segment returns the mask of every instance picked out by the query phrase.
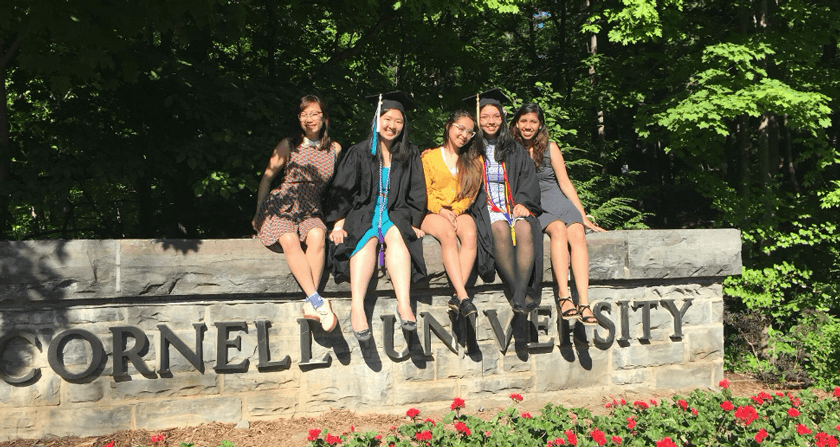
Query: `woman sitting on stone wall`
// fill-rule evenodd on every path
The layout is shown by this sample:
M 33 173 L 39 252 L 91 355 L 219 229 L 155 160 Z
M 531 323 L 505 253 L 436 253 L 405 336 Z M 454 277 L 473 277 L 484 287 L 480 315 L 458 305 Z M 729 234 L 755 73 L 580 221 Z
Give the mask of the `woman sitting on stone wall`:
M 257 237 L 265 246 L 274 251 L 284 253 L 288 267 L 303 291 L 307 295 L 302 312 L 306 319 L 319 321 L 325 331 L 333 331 L 337 321 L 329 300 L 321 297 L 317 289 L 324 269 L 326 227 L 323 221 L 322 196 L 325 186 L 333 175 L 337 156 L 341 149 L 340 144 L 330 139 L 329 132 L 329 119 L 324 103 L 315 95 L 306 95 L 301 99 L 298 109 L 298 124 L 290 137 L 282 140 L 274 149 L 259 185 L 256 214 L 252 221 L 252 227 L 258 232 Z M 283 171 L 282 180 L 277 188 L 271 189 L 272 180 Z
M 422 221 L 421 230 L 439 240 L 441 247 L 441 253 L 445 270 L 456 293 L 448 302 L 449 308 L 465 317 L 475 313 L 476 309 L 464 286 L 474 266 L 476 255 L 476 228 L 474 219 L 467 211 L 474 201 L 482 182 L 482 165 L 480 155 L 472 149 L 470 143 L 475 133 L 475 120 L 467 110 L 458 110 L 450 116 L 444 127 L 442 147 L 426 150 L 421 156 L 426 184 L 428 212 Z
M 410 283 L 426 275 L 421 239 L 423 234 L 419 228 L 426 206 L 426 194 L 423 173 L 418 150 L 409 140 L 405 110 L 414 107 L 403 92 L 392 92 L 368 98 L 377 104 L 369 138 L 350 147 L 339 164 L 329 196 L 327 222 L 335 222 L 329 236 L 330 243 L 329 254 L 335 283 L 350 280 L 351 296 L 351 323 L 355 336 L 361 341 L 368 341 L 372 336 L 364 306 L 364 301 L 370 280 L 375 272 L 377 262 L 387 268 L 397 300 L 396 312 L 404 330 L 416 331 L 416 321 L 410 301 Z
M 584 227 L 597 232 L 605 231 L 587 218 L 574 186 L 568 176 L 563 157 L 558 145 L 549 139 L 543 112 L 539 105 L 528 102 L 518 109 L 511 122 L 510 131 L 514 138 L 527 149 L 536 167 L 536 172 L 540 187 L 543 212 L 539 217 L 540 224 L 544 232 L 550 236 L 550 256 L 559 294 L 556 303 L 562 318 L 569 320 L 577 318 L 586 325 L 596 325 L 597 321 L 589 305 L 588 292 L 589 279 L 588 264 L 588 254 Z M 578 296 L 578 306 L 572 300 L 568 285 L 569 262 L 570 258 Z

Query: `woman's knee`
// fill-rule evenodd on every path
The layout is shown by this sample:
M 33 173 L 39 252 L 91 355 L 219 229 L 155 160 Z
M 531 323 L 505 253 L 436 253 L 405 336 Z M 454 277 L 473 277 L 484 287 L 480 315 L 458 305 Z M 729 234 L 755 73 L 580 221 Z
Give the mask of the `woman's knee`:
M 325 231 L 321 228 L 312 228 L 307 234 L 306 240 L 307 248 L 310 249 L 323 250 L 325 246 L 325 239 L 326 235 Z

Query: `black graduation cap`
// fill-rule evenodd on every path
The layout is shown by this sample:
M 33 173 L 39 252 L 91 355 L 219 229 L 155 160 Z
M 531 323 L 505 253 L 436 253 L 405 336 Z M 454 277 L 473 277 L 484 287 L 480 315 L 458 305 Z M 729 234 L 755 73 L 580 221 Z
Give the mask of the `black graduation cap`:
M 503 110 L 502 103 L 509 103 L 510 99 L 500 90 L 498 88 L 494 88 L 463 99 L 466 102 L 471 106 L 475 104 L 478 97 L 479 101 L 479 107 L 483 107 L 488 104 L 493 104 Z
M 414 109 L 415 105 L 408 95 L 399 90 L 381 94 L 382 100 L 382 110 L 393 109 L 398 109 L 405 114 L 405 111 Z M 365 97 L 367 101 L 375 106 L 376 106 L 380 96 L 379 94 Z

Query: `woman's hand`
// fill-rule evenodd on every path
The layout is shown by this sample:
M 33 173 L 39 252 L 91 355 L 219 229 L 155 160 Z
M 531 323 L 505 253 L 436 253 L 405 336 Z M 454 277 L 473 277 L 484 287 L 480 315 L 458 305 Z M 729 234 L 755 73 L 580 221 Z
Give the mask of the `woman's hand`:
M 523 205 L 522 204 L 518 204 L 514 206 L 513 211 L 513 217 L 515 218 L 526 217 L 530 215 L 531 214 L 529 210 Z
M 252 218 L 251 225 L 252 223 L 252 227 L 255 231 L 259 232 L 259 228 L 257 226 L 257 215 L 256 215 Z
M 425 236 L 425 232 L 418 228 L 412 225 L 412 229 L 418 239 L 423 238 L 421 237 Z
M 347 236 L 347 231 L 340 227 L 337 227 L 332 230 L 329 235 L 329 239 L 335 244 L 340 244 L 344 242 L 344 240 Z
M 457 229 L 457 216 L 452 210 L 445 208 L 441 208 L 437 214 L 449 221 L 453 226 L 453 227 Z
M 593 231 L 594 232 L 604 232 L 608 231 L 604 229 L 595 224 L 596 223 L 591 222 L 588 216 L 584 215 L 583 217 L 582 215 L 582 220 L 584 227 L 589 229 Z

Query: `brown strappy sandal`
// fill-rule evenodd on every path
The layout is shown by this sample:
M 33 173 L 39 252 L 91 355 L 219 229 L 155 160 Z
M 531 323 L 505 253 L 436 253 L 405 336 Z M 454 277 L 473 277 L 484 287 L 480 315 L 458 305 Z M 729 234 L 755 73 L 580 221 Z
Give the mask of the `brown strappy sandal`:
M 578 305 L 578 319 L 585 325 L 597 325 L 598 321 L 591 309 L 589 304 L 584 305 Z M 589 311 L 590 315 L 584 317 L 584 313 L 585 309 Z
M 558 309 L 561 313 L 561 317 L 566 320 L 571 320 L 575 319 L 579 317 L 579 313 L 578 308 L 574 306 L 574 302 L 572 300 L 570 296 L 563 298 L 556 298 L 556 304 Z M 573 306 L 565 311 L 562 310 L 565 302 L 569 302 Z

